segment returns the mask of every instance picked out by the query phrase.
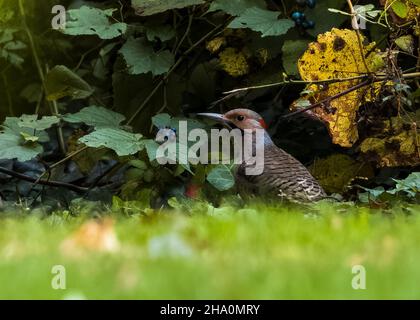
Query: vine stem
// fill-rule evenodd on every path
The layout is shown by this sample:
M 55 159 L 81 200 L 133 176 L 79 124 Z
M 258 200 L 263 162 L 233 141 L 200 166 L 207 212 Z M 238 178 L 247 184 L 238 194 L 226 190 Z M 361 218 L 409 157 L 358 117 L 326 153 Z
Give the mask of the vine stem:
M 350 88 L 335 95 L 315 103 L 307 107 L 298 110 L 284 116 L 282 117 L 284 118 L 288 118 L 293 116 L 313 109 L 317 107 L 322 106 L 325 104 L 327 104 L 333 100 L 337 99 L 345 95 L 361 88 L 368 85 L 377 80 L 369 79 L 367 80 L 362 82 Z
M 14 116 L 13 104 L 9 89 L 9 87 L 6 75 L 5 75 L 3 71 L 1 74 L 3 82 L 5 89 L 8 105 L 9 112 L 10 116 Z
M 31 49 L 38 73 L 40 79 L 45 93 L 47 92 L 45 82 L 45 76 L 38 53 L 36 47 L 35 42 L 30 29 L 29 28 L 26 21 L 26 15 L 24 7 L 22 0 L 18 0 L 18 4 L 20 13 L 22 18 L 22 24 L 28 38 Z M 66 152 L 65 143 L 64 141 L 62 128 L 59 125 L 57 129 L 58 131 L 58 138 L 61 151 L 65 154 Z M 57 105 L 55 101 L 53 103 L 49 103 L 51 107 L 53 116 L 59 114 Z
M 227 24 L 225 23 L 217 26 L 206 34 L 200 39 L 196 42 L 187 50 L 183 54 L 171 68 L 167 72 L 157 84 L 153 90 L 149 94 L 136 111 L 127 122 L 127 125 L 129 125 L 133 122 L 143 109 L 153 97 L 160 88 L 169 77 L 176 68 L 184 61 L 185 57 L 204 41 L 205 41 L 217 31 L 222 28 Z
M 22 23 L 28 38 L 33 55 L 38 72 L 40 79 L 44 85 L 45 79 L 44 73 L 43 71 L 38 54 L 36 48 L 34 39 L 26 21 L 26 15 L 22 0 L 18 0 L 18 2 L 20 13 L 22 17 Z
M 41 174 L 39 178 L 34 182 L 34 184 L 38 184 L 38 182 L 46 175 L 44 174 L 50 173 L 53 169 L 66 162 L 89 148 L 88 146 L 85 146 L 73 152 L 64 158 L 50 166 L 45 172 Z
M 357 20 L 357 14 L 355 11 L 351 0 L 347 0 L 347 1 L 352 19 L 352 24 L 353 28 L 356 32 L 357 36 L 358 44 L 360 51 L 361 57 L 367 73 L 370 73 L 370 70 L 366 61 L 365 56 L 363 49 L 362 38 Z
M 235 89 L 228 91 L 222 93 L 226 95 L 240 92 L 245 91 L 256 89 L 264 89 L 283 85 L 292 84 L 305 84 L 309 85 L 314 84 L 325 84 L 332 83 L 349 81 L 353 80 L 364 79 L 368 77 L 367 75 L 361 75 L 359 76 L 350 77 L 346 78 L 342 78 L 322 80 L 313 81 L 295 80 L 287 80 L 279 82 L 261 85 L 246 87 L 242 88 Z
M 267 84 L 247 87 L 235 89 L 228 91 L 222 93 L 227 95 L 236 93 L 246 91 L 257 89 L 264 89 L 283 85 L 292 84 L 304 84 L 308 85 L 317 84 L 326 84 L 342 82 L 356 80 L 361 80 L 366 79 L 370 76 L 366 74 L 363 75 L 345 78 L 341 78 L 322 80 L 313 81 L 293 80 L 289 80 Z M 420 77 L 420 72 L 416 72 L 414 73 L 410 73 L 402 74 L 402 78 L 407 79 L 417 78 Z M 381 81 L 387 80 L 386 75 L 381 73 L 376 74 L 371 74 L 377 79 Z
M 61 187 L 69 189 L 78 192 L 88 192 L 89 188 L 82 187 L 72 184 L 62 182 L 54 181 L 43 180 L 34 178 L 2 167 L 0 167 L 0 172 L 2 173 L 18 179 L 30 182 L 34 184 L 38 184 L 43 185 L 54 187 Z

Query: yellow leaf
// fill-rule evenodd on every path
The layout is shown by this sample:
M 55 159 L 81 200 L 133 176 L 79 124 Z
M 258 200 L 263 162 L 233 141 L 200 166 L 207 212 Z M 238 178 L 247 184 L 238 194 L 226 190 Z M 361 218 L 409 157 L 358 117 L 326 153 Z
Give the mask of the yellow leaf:
M 228 48 L 220 53 L 219 58 L 220 64 L 223 70 L 225 70 L 230 76 L 237 77 L 245 75 L 249 73 L 249 67 L 246 56 L 243 52 L 238 50 L 234 48 Z
M 333 28 L 330 32 L 318 35 L 317 42 L 310 43 L 308 48 L 298 62 L 298 68 L 302 79 L 306 81 L 313 81 L 349 78 L 377 71 L 385 65 L 379 52 L 374 51 L 369 53 L 375 44 L 362 45 L 362 53 L 359 45 L 357 34 L 354 30 L 342 30 Z M 380 83 L 376 83 L 353 91 L 339 98 L 331 100 L 329 108 L 318 107 L 309 112 L 326 123 L 333 142 L 344 147 L 351 147 L 358 139 L 358 133 L 356 119 L 358 109 L 364 102 L 371 101 L 377 94 Z M 306 90 L 313 93 L 305 95 L 303 99 L 309 100 L 312 104 L 338 94 L 359 84 L 362 80 L 358 79 L 320 85 L 312 84 L 307 86 Z M 299 109 L 299 102 L 297 101 L 290 106 L 293 111 Z M 370 70 L 366 69 L 362 56 Z M 362 44 L 365 39 L 361 38 Z
M 416 123 L 420 118 L 420 111 L 408 113 L 402 116 L 391 117 L 390 119 L 382 121 L 382 126 L 379 119 L 377 126 L 381 129 L 374 133 L 369 137 L 363 140 L 360 146 L 360 150 L 365 159 L 369 161 L 375 162 L 378 167 L 414 166 L 420 165 L 420 131 Z
M 206 46 L 207 50 L 211 52 L 211 53 L 215 53 L 219 51 L 222 46 L 226 44 L 226 39 L 223 37 L 217 37 L 207 42 Z

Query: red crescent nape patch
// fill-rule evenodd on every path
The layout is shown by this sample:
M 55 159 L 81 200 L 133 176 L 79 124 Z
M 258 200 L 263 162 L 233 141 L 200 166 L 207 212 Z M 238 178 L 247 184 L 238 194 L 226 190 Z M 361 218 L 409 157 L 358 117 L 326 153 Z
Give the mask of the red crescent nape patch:
M 265 129 L 269 128 L 268 127 L 263 118 L 262 118 L 258 121 L 261 126 Z

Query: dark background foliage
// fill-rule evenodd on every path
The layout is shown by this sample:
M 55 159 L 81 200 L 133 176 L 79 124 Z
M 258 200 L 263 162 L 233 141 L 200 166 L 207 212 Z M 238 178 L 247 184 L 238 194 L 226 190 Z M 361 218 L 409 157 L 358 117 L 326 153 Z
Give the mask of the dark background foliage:
M 296 48 L 295 56 L 289 57 L 281 50 L 286 41 L 315 41 L 318 34 L 328 31 L 333 27 L 351 28 L 348 16 L 327 12 L 330 7 L 347 11 L 346 1 L 317 1 L 315 8 L 300 8 L 296 1 L 266 1 L 266 10 L 278 13 L 281 18 L 290 20 L 293 11 L 305 11 L 307 21 L 314 23 L 314 28 L 306 28 L 299 24 L 276 36 L 265 36 L 251 29 L 225 29 L 232 17 L 221 11 L 207 13 L 210 2 L 178 9 L 164 10 L 158 14 L 143 16 L 134 10 L 131 1 L 34 1 L 26 0 L 12 1 L 2 0 L 1 5 L 0 29 L 3 33 L 13 28 L 14 41 L 21 41 L 26 47 L 13 53 L 18 56 L 0 58 L 0 117 L 18 117 L 25 114 L 45 115 L 75 113 L 88 106 L 97 105 L 125 115 L 134 132 L 142 133 L 146 137 L 153 138 L 156 132 L 151 120 L 156 114 L 167 113 L 173 116 L 193 117 L 195 113 L 206 111 L 223 112 L 236 107 L 247 107 L 259 112 L 267 121 L 270 133 L 277 144 L 309 166 L 317 159 L 336 154 L 345 154 L 362 165 L 368 164 L 372 173 L 367 175 L 371 186 L 379 184 L 392 185 L 392 178 L 403 178 L 416 169 L 415 165 L 383 168 L 377 166 L 378 160 L 360 156 L 359 144 L 355 144 L 352 148 L 343 148 L 333 144 L 324 124 L 304 114 L 289 118 L 282 117 L 289 113 L 289 105 L 299 97 L 304 85 L 295 84 L 248 91 L 226 96 L 224 92 L 237 88 L 259 85 L 282 81 L 286 72 L 292 78 L 299 78 L 297 73 L 290 72 L 302 52 Z M 51 9 L 56 3 L 75 10 L 83 5 L 104 9 L 114 8 L 113 22 L 125 22 L 129 27 L 124 35 L 107 40 L 93 35 L 67 35 L 51 29 Z M 36 178 L 50 166 L 79 148 L 77 139 L 91 131 L 89 126 L 64 123 L 58 132 L 56 128 L 49 128 L 50 142 L 44 146 L 44 152 L 38 159 L 25 164 L 5 162 L 5 166 Z M 157 36 L 146 40 L 155 55 L 169 50 L 174 58 L 170 71 L 154 75 L 150 72 L 136 75 L 130 73 L 120 51 L 131 37 L 138 39 L 159 28 L 167 28 Z M 75 183 L 86 187 L 124 160 L 108 153 L 96 153 L 96 158 L 83 153 L 51 174 L 56 180 Z M 43 80 L 51 69 L 62 64 L 86 81 L 94 91 L 87 99 L 75 99 L 67 96 L 55 101 L 47 101 Z M 360 108 L 359 114 L 361 138 L 369 137 L 380 120 L 397 116 L 393 103 L 376 103 Z M 370 23 L 365 33 L 369 41 L 377 41 L 381 49 L 392 47 L 393 40 L 399 36 L 413 33 L 412 25 L 388 30 Z M 144 183 L 128 186 L 138 189 L 162 184 L 162 189 L 170 181 L 180 180 L 182 184 L 190 180 L 188 171 L 176 168 L 154 178 L 148 177 Z M 53 194 L 52 198 L 60 196 L 58 191 L 39 186 L 34 188 L 32 183 L 19 181 L 21 195 Z M 242 53 L 246 62 L 246 68 L 238 62 L 234 67 L 223 64 L 220 52 L 227 48 Z M 398 65 L 403 70 L 417 66 L 416 51 L 412 54 L 399 56 Z M 208 43 L 218 37 L 224 38 L 220 49 L 212 51 Z M 11 183 L 2 189 L 12 200 L 17 197 Z M 123 170 L 107 182 L 124 182 Z M 414 97 L 408 112 L 415 112 L 418 106 Z M 338 162 L 336 177 L 351 167 L 341 168 Z M 59 135 L 63 135 L 64 146 L 59 147 Z M 371 1 L 359 1 L 358 4 L 367 4 Z M 343 182 L 348 184 L 356 175 Z M 415 91 L 414 83 L 409 90 Z M 158 190 L 162 194 L 168 190 Z M 117 189 L 111 189 L 110 195 Z M 351 191 L 349 197 L 355 196 Z

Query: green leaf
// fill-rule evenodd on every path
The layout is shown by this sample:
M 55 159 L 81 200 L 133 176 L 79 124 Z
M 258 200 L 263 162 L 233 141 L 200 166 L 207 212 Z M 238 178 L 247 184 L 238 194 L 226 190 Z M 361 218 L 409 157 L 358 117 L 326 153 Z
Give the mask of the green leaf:
M 211 170 L 207 177 L 207 181 L 220 191 L 225 191 L 233 187 L 235 183 L 235 180 L 233 175 L 231 171 L 228 166 L 224 165 L 219 165 L 217 166 Z
M 24 135 L 29 136 L 34 136 L 38 137 L 38 141 L 41 142 L 45 142 L 49 141 L 49 137 L 47 133 L 45 131 L 41 130 L 36 130 L 32 128 L 22 127 L 20 124 L 25 115 L 24 114 L 21 118 L 11 117 L 7 117 L 2 127 L 4 132 L 13 134 L 19 137 L 23 137 Z
M 169 127 L 179 133 L 180 131 L 179 127 L 180 123 L 180 121 L 185 121 L 187 122 L 187 126 L 188 132 L 189 132 L 194 129 L 205 128 L 205 125 L 201 122 L 195 119 L 190 119 L 178 117 L 176 117 L 171 119 L 171 122 Z
M 399 192 L 404 192 L 410 197 L 414 197 L 417 195 L 416 194 L 420 193 L 420 172 L 412 172 L 407 178 L 403 180 L 393 179 L 396 183 L 396 184 L 395 188 L 387 191 L 387 192 L 391 194 L 395 194 Z
M 411 2 L 415 5 L 418 6 L 420 6 L 420 0 L 408 0 Z
M 296 106 L 300 108 L 304 108 L 308 107 L 312 105 L 310 101 L 306 99 L 302 98 L 299 98 L 295 103 Z
M 230 1 L 222 0 L 216 0 L 211 3 L 208 13 L 219 10 L 223 11 L 228 14 L 234 16 L 239 16 L 243 14 L 246 10 L 253 7 L 257 7 L 265 10 L 266 6 L 265 1 L 261 0 L 228 0 Z
M 22 50 L 27 48 L 26 44 L 16 39 L 14 34 L 18 31 L 18 29 L 8 28 L 0 30 L 0 58 L 2 58 L 11 64 L 19 68 L 25 60 L 20 55 L 14 51 Z
M 63 117 L 64 121 L 72 123 L 84 123 L 87 125 L 95 127 L 96 129 L 105 128 L 119 128 L 121 123 L 125 120 L 125 116 L 121 114 L 100 106 L 93 105 L 88 107 L 83 108 L 82 110 L 75 114 L 68 114 Z
M 414 40 L 412 36 L 413 35 L 407 35 L 399 37 L 395 40 L 395 44 L 404 51 L 405 51 L 412 54 L 414 50 Z
M 38 120 L 38 116 L 36 115 L 22 115 L 19 119 L 18 126 L 21 128 L 28 128 L 40 131 L 48 129 L 54 125 L 59 123 L 60 121 L 59 117 L 53 116 L 45 116 Z
M 39 137 L 25 133 L 26 132 L 21 132 L 21 135 L 25 142 L 26 143 L 34 143 L 39 141 Z
M 159 149 L 159 144 L 155 141 L 151 139 L 146 139 L 148 140 L 144 140 L 144 144 L 146 148 L 148 156 L 150 161 L 156 160 L 156 155 L 158 147 Z
M 131 166 L 144 171 L 145 170 L 147 170 L 147 165 L 144 161 L 137 159 L 136 160 L 132 160 L 127 163 Z
M 83 6 L 79 9 L 68 10 L 69 17 L 65 27 L 62 32 L 68 35 L 96 35 L 102 39 L 106 40 L 118 37 L 127 32 L 127 25 L 124 23 L 111 23 L 111 17 L 116 9 L 111 9 L 103 10 L 96 8 L 85 6 Z
M 149 41 L 154 41 L 158 39 L 162 41 L 166 41 L 170 40 L 175 37 L 176 33 L 172 26 L 168 25 L 146 25 L 145 28 L 146 36 Z
M 401 18 L 406 18 L 408 14 L 409 10 L 409 8 L 404 2 L 398 0 L 394 2 L 393 2 L 391 6 L 392 9 L 396 15 L 397 15 Z
M 179 9 L 194 5 L 199 5 L 205 2 L 204 0 L 132 0 L 132 6 L 135 10 L 138 15 L 143 16 L 148 16 L 174 9 Z
M 160 129 L 170 127 L 171 123 L 171 117 L 169 114 L 163 113 L 165 114 L 159 114 L 155 116 L 152 118 L 152 122 L 155 127 Z
M 96 148 L 105 147 L 114 150 L 118 156 L 123 156 L 132 155 L 144 149 L 144 143 L 145 142 L 141 141 L 142 135 L 130 133 L 120 129 L 112 128 L 103 128 L 86 135 L 78 140 L 90 147 Z
M 229 26 L 231 28 L 249 28 L 254 31 L 260 32 L 262 35 L 262 37 L 269 36 L 276 36 L 285 34 L 290 28 L 294 27 L 295 23 L 288 19 L 278 19 L 279 13 L 261 9 L 256 7 L 248 9 L 239 16 L 232 21 Z
M 168 50 L 161 51 L 157 53 L 153 51 L 153 47 L 143 38 L 136 39 L 132 38 L 129 38 L 120 51 L 126 62 L 130 74 L 135 75 L 151 72 L 154 75 L 159 75 L 167 72 L 174 63 L 174 55 Z
M 367 192 L 363 193 L 359 193 L 358 195 L 359 201 L 361 201 L 363 203 L 369 203 L 369 201 L 376 200 L 383 194 L 385 193 L 385 189 L 382 186 L 371 189 L 360 186 L 360 188 L 361 188 Z
M 283 65 L 284 69 L 288 75 L 299 75 L 297 64 L 298 59 L 303 55 L 308 46 L 309 41 L 303 40 L 286 40 L 283 45 L 282 49 L 283 55 L 282 54 L 283 61 Z
M 47 93 L 47 99 L 51 101 L 58 100 L 64 97 L 71 97 L 75 99 L 83 99 L 88 97 L 94 92 L 90 85 L 75 73 L 66 67 L 67 66 L 59 65 L 53 68 L 47 75 L 45 84 Z
M 38 144 L 33 144 L 23 145 L 23 138 L 9 133 L 0 132 L 0 159 L 16 159 L 21 162 L 28 161 L 34 158 L 38 155 L 43 152 L 42 146 Z
M 45 132 L 37 133 L 32 129 L 18 127 L 19 118 L 7 117 L 3 125 L 3 129 L 0 133 L 0 159 L 16 159 L 23 162 L 28 161 L 34 158 L 38 155 L 43 152 L 43 148 L 37 141 L 48 141 L 48 136 L 45 136 Z

